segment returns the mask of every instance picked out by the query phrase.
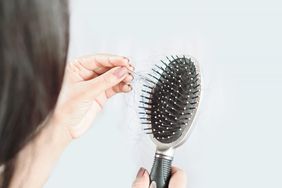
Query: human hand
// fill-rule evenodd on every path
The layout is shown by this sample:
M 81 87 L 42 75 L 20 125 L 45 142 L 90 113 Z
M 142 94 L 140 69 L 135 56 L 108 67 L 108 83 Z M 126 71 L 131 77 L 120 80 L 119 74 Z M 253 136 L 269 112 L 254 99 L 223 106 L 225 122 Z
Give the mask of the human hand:
M 168 188 L 185 188 L 186 186 L 186 176 L 183 170 L 180 169 L 175 167 L 172 167 L 171 174 L 171 176 Z M 150 179 L 149 174 L 147 170 L 141 167 L 137 174 L 136 178 L 132 185 L 132 188 L 156 188 L 156 186 L 152 183 L 150 186 Z
M 60 126 L 65 126 L 71 137 L 75 138 L 79 137 L 87 131 L 95 118 L 97 113 L 101 111 L 106 101 L 114 95 L 118 93 L 127 92 L 131 91 L 131 85 L 129 84 L 133 78 L 129 71 L 129 70 L 133 71 L 134 69 L 127 58 L 120 56 L 104 54 L 97 54 L 97 55 L 79 58 L 67 64 L 65 75 L 62 87 L 54 113 L 54 117 Z

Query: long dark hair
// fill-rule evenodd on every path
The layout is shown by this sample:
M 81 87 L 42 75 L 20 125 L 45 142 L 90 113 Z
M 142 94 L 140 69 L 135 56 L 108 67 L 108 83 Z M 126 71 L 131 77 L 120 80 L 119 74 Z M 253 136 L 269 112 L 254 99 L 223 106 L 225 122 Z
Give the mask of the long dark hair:
M 21 149 L 33 136 L 36 130 L 40 124 L 52 110 L 55 106 L 62 82 L 67 54 L 69 35 L 69 17 L 67 0 L 1 0 L 0 3 L 0 164 L 5 166 L 3 174 L 4 181 L 1 187 L 8 187 L 13 174 L 15 157 Z

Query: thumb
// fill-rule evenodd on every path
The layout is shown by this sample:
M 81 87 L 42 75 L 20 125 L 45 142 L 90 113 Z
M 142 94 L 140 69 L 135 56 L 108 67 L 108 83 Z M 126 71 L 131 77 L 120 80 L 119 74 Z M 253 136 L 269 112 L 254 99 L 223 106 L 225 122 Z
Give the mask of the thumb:
M 86 86 L 86 92 L 85 92 L 88 96 L 89 94 L 91 98 L 94 97 L 98 96 L 99 94 L 116 85 L 122 81 L 128 74 L 129 73 L 127 68 L 125 67 L 117 67 L 113 68 L 101 75 L 91 80 L 87 81 Z
M 172 167 L 171 174 L 172 174 L 170 179 L 169 186 L 167 187 L 172 188 L 185 188 L 186 186 L 186 181 L 187 183 L 185 172 L 182 170 L 178 168 L 174 167 Z
M 132 185 L 132 188 L 148 188 L 149 186 L 150 179 L 147 170 L 141 167 L 138 172 L 135 180 Z

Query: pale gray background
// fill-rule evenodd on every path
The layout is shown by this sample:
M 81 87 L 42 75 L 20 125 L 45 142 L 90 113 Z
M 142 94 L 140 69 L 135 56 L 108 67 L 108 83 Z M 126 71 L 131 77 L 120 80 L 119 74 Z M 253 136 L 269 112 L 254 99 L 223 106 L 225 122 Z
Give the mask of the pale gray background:
M 112 0 L 71 0 L 71 33 L 70 58 L 86 54 L 101 52 L 114 53 L 129 56 L 139 72 L 149 71 L 149 67 L 160 54 L 183 53 L 192 55 L 199 60 L 203 78 L 203 95 L 199 113 L 195 122 L 196 128 L 185 145 L 177 150 L 174 163 L 182 168 L 187 172 L 188 180 L 188 188 L 249 188 L 282 187 L 282 154 L 281 150 L 282 134 L 281 108 L 282 104 L 282 5 L 280 1 L 239 0 L 233 1 L 221 0 L 205 1 L 201 0 L 183 1 L 147 0 L 138 1 L 124 0 L 120 1 Z M 116 97 L 108 103 L 100 117 L 95 121 L 92 128 L 85 136 L 75 141 L 66 150 L 47 184 L 46 188 L 74 188 L 81 187 L 85 188 L 130 187 L 140 165 L 150 169 L 153 158 L 154 147 L 142 131 L 135 113 L 137 104 L 134 97 L 138 94 L 138 78 L 135 82 L 136 90 L 130 94 Z

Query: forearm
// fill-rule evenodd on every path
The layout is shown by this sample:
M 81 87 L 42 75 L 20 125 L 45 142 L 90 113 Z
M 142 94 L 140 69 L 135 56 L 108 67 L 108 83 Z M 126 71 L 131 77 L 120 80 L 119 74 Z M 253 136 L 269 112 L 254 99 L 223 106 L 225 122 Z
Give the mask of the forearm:
M 50 118 L 46 123 L 46 124 L 34 139 L 23 148 L 18 155 L 16 159 L 16 165 L 15 170 L 10 186 L 12 188 L 36 188 L 43 187 L 49 176 L 56 162 L 66 147 L 70 142 L 71 138 L 64 126 L 61 126 L 57 118 Z

